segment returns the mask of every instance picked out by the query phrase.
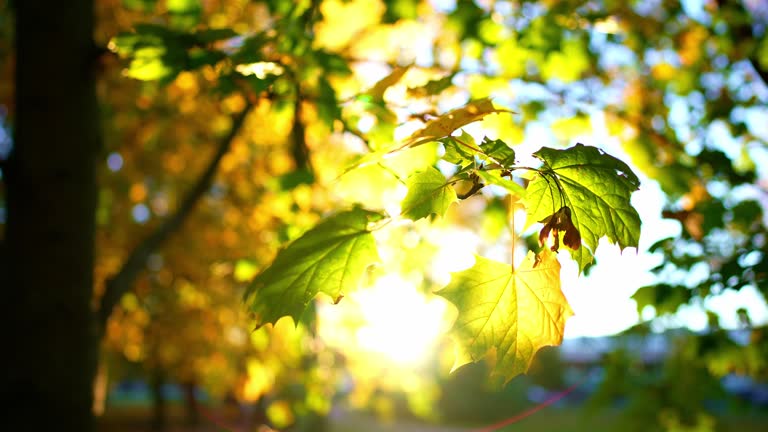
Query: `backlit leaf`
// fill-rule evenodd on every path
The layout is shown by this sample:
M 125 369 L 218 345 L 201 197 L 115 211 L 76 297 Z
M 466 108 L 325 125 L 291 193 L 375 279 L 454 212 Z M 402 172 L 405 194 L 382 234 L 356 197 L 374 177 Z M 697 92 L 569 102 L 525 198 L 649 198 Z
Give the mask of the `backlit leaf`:
M 477 170 L 476 173 L 482 179 L 485 184 L 490 184 L 499 186 L 505 189 L 512 194 L 519 198 L 524 198 L 526 195 L 526 189 L 514 181 L 501 176 L 499 170 Z
M 504 167 L 508 167 L 514 165 L 515 159 L 515 151 L 507 145 L 504 141 L 498 139 L 492 140 L 486 138 L 480 145 L 480 147 L 486 155 L 492 158 Z
M 630 194 L 639 188 L 639 179 L 625 163 L 605 153 L 597 148 L 578 144 L 571 148 L 560 150 L 544 147 L 533 155 L 545 163 L 542 170 L 528 185 L 526 203 L 529 224 L 544 220 L 565 205 L 572 210 L 572 223 L 580 232 L 584 246 L 570 251 L 582 271 L 591 261 L 600 238 L 605 237 L 622 248 L 638 246 L 641 221 L 637 212 L 630 203 Z
M 318 293 L 325 293 L 338 302 L 344 294 L 356 289 L 366 269 L 378 260 L 378 254 L 373 236 L 368 228 L 368 223 L 382 219 L 381 214 L 357 208 L 330 217 L 306 233 L 284 249 L 280 251 L 272 264 L 254 278 L 246 293 L 246 301 L 254 314 L 257 324 L 274 323 L 282 316 L 291 316 L 296 323 L 306 308 Z
M 459 165 L 464 165 L 475 160 L 475 155 L 481 152 L 473 137 L 464 131 L 462 129 L 462 134 L 459 136 L 449 136 L 442 139 L 439 141 L 444 145 L 445 151 L 443 159 L 449 162 Z
M 534 355 L 541 347 L 561 344 L 566 319 L 572 315 L 572 311 L 560 289 L 560 266 L 555 254 L 545 248 L 538 256 L 530 251 L 516 271 L 509 265 L 478 256 L 473 268 L 453 274 L 450 284 L 437 293 L 450 301 L 458 308 L 459 314 L 452 330 L 457 354 L 454 369 L 466 363 L 479 361 L 491 352 L 495 351 L 494 373 L 503 376 L 505 383 L 517 375 L 527 371 Z
M 490 99 L 480 99 L 469 103 L 463 107 L 452 110 L 428 122 L 425 127 L 417 131 L 408 138 L 405 143 L 386 149 L 379 150 L 365 155 L 345 170 L 345 173 L 359 167 L 380 161 L 389 155 L 405 149 L 419 146 L 430 142 L 434 142 L 450 136 L 453 132 L 466 125 L 482 119 L 491 113 L 512 112 L 506 109 L 495 108 Z
M 510 110 L 494 107 L 490 99 L 486 98 L 469 102 L 464 106 L 450 111 L 428 122 L 425 127 L 415 132 L 407 141 L 404 147 L 410 147 L 419 145 L 427 142 L 439 140 L 452 134 L 453 132 L 466 125 L 482 119 L 489 114 L 507 112 L 511 112 Z
M 412 88 L 408 88 L 408 95 L 412 97 L 424 97 L 437 95 L 439 94 L 451 86 L 455 73 L 451 74 L 439 79 L 429 81 L 423 86 Z
M 200 22 L 202 11 L 202 5 L 200 0 L 167 0 L 167 6 L 170 17 L 170 22 L 173 27 L 184 29 L 192 28 Z
M 440 171 L 430 166 L 426 171 L 415 173 L 407 179 L 408 193 L 404 199 L 401 206 L 403 216 L 415 220 L 428 216 L 431 214 L 444 215 L 450 205 L 458 199 L 455 191 Z
M 380 80 L 370 89 L 365 94 L 377 100 L 382 100 L 386 90 L 397 83 L 405 74 L 408 71 L 409 67 L 400 67 L 398 66 L 393 69 L 391 73 Z

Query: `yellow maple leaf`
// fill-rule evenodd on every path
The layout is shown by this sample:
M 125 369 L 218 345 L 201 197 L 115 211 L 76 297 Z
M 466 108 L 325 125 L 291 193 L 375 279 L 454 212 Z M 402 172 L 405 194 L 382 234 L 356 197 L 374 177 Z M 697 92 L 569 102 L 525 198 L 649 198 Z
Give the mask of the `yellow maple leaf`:
M 560 266 L 555 254 L 546 248 L 537 255 L 530 251 L 517 270 L 509 265 L 478 256 L 475 265 L 470 269 L 452 274 L 452 281 L 438 293 L 454 304 L 459 312 L 451 333 L 456 344 L 456 358 L 453 370 L 469 362 L 476 362 L 492 353 L 495 358 L 492 373 L 503 376 L 505 383 L 517 375 L 527 371 L 536 352 L 544 346 L 558 345 L 562 342 L 565 322 L 573 313 L 560 288 Z
M 513 112 L 507 109 L 496 108 L 488 97 L 470 102 L 464 106 L 450 111 L 436 118 L 429 121 L 424 127 L 413 134 L 407 139 L 405 144 L 398 149 L 406 147 L 413 147 L 449 136 L 455 131 L 464 126 L 477 121 L 481 120 L 489 114 L 507 112 Z

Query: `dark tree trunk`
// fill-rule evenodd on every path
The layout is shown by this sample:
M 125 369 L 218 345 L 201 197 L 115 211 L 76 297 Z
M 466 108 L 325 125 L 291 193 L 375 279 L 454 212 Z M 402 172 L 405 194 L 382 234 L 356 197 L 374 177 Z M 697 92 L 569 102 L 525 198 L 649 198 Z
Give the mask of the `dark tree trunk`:
M 163 388 L 166 383 L 166 375 L 163 369 L 158 367 L 153 370 L 151 383 L 153 408 L 152 423 L 152 429 L 155 431 L 162 431 L 166 430 L 167 424 L 167 404 Z
M 92 385 L 96 367 L 98 341 L 95 316 L 91 309 L 93 278 L 96 189 L 95 166 L 100 144 L 98 108 L 94 81 L 93 0 L 59 1 L 15 0 L 16 44 L 14 146 L 4 168 L 7 196 L 7 219 L 4 249 L 0 258 L 0 284 L 3 288 L 2 316 L 9 321 L 3 328 L 11 342 L 4 345 L 1 370 L 0 430 L 54 430 L 87 432 L 95 430 L 92 415 Z
M 184 401 L 186 421 L 188 426 L 196 426 L 200 424 L 200 414 L 196 392 L 196 384 L 194 380 L 189 380 L 182 384 L 184 396 Z

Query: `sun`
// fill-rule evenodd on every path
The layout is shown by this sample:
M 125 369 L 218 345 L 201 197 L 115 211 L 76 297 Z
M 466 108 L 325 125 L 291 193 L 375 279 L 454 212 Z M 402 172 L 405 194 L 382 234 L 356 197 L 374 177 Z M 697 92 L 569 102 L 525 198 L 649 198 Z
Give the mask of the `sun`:
M 411 282 L 396 274 L 389 274 L 378 278 L 372 286 L 355 291 L 337 305 L 322 304 L 319 309 L 320 335 L 328 344 L 345 351 L 355 350 L 403 367 L 413 367 L 425 364 L 431 359 L 437 344 L 446 330 L 445 320 L 447 305 L 446 301 L 437 296 L 424 294 Z

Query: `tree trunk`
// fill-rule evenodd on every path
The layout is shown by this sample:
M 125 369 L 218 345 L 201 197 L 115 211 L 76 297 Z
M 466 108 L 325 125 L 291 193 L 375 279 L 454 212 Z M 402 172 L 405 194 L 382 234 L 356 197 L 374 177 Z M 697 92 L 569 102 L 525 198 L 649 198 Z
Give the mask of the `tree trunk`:
M 166 375 L 164 370 L 158 366 L 153 370 L 151 387 L 152 387 L 153 412 L 152 419 L 152 429 L 155 431 L 164 431 L 167 427 L 167 419 L 166 400 L 163 388 L 166 383 Z
M 186 420 L 187 426 L 196 426 L 200 424 L 200 414 L 196 392 L 196 384 L 195 380 L 189 380 L 182 383 Z
M 94 77 L 93 0 L 61 1 L 23 0 L 15 2 L 16 47 L 14 145 L 6 165 L 7 221 L 0 276 L 4 290 L 2 317 L 10 321 L 3 327 L 12 342 L 3 349 L 2 386 L 0 430 L 54 430 L 87 432 L 95 430 L 92 415 L 92 386 L 96 367 L 98 338 L 92 304 L 96 194 L 95 164 L 100 145 L 99 119 Z

